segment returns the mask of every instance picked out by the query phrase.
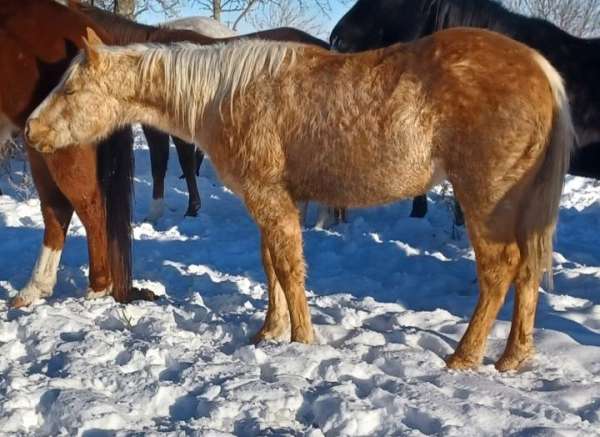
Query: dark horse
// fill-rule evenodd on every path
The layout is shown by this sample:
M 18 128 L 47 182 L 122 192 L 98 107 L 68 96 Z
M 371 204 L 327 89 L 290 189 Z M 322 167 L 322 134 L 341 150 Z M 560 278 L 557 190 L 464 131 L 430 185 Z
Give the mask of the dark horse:
M 83 4 L 76 0 L 69 0 L 69 6 L 84 14 L 113 36 L 113 44 L 124 45 L 133 43 L 190 41 L 200 44 L 210 44 L 231 39 L 227 38 L 214 39 L 193 31 L 153 26 L 137 23 L 117 15 L 95 7 Z M 164 193 L 164 182 L 169 151 L 169 135 L 149 127 L 143 125 L 143 130 L 147 140 L 150 152 L 153 181 L 153 201 L 149 216 L 150 221 L 158 218 L 162 213 Z M 196 150 L 194 146 L 176 137 L 172 137 L 177 150 L 179 160 L 188 188 L 189 198 L 186 216 L 196 216 L 201 203 L 195 176 L 197 175 L 204 156 L 200 149 Z M 265 39 L 303 42 L 329 48 L 327 43 L 295 29 L 289 28 L 279 28 L 241 36 L 246 38 L 259 37 Z
M 335 27 L 331 35 L 331 46 L 340 51 L 359 51 L 386 46 L 399 42 L 408 42 L 447 28 L 464 26 L 485 28 L 502 33 L 538 50 L 554 65 L 564 78 L 571 103 L 575 125 L 580 146 L 574 154 L 569 170 L 570 174 L 600 179 L 600 39 L 582 39 L 571 35 L 545 20 L 527 17 L 510 11 L 494 0 L 359 0 Z M 426 197 L 422 196 L 413 202 L 413 216 L 424 216 L 427 210 Z

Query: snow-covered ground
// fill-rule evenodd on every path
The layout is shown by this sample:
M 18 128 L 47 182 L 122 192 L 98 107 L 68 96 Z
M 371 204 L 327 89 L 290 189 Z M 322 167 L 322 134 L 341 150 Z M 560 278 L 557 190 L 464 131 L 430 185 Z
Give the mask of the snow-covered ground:
M 569 177 L 561 213 L 556 249 L 555 292 L 541 294 L 535 337 L 538 349 L 537 358 L 519 373 L 499 374 L 492 365 L 506 342 L 513 297 L 506 303 L 493 330 L 483 366 L 476 372 L 447 371 L 443 359 L 457 344 L 478 296 L 473 255 L 463 231 L 454 239 L 448 200 L 431 193 L 431 212 L 426 220 L 408 219 L 409 202 L 351 213 L 351 222 L 332 231 L 304 230 L 308 268 L 307 285 L 318 344 L 248 344 L 264 317 L 266 302 L 265 280 L 260 261 L 257 229 L 238 200 L 216 180 L 211 164 L 202 166 L 200 184 L 204 204 L 199 218 L 184 218 L 186 194 L 174 152 L 170 164 L 166 216 L 155 226 L 141 222 L 149 204 L 151 181 L 147 151 L 138 143 L 136 176 L 135 281 L 166 295 L 160 302 L 122 306 L 109 298 L 85 302 L 87 263 L 85 232 L 77 219 L 71 226 L 54 297 L 27 310 L 7 310 L 7 299 L 26 283 L 42 238 L 42 222 L 38 200 L 17 201 L 5 183 L 0 185 L 9 194 L 0 197 L 0 433 L 103 436 L 147 433 L 173 435 L 368 435 L 543 436 L 600 435 L 600 185 L 590 180 Z

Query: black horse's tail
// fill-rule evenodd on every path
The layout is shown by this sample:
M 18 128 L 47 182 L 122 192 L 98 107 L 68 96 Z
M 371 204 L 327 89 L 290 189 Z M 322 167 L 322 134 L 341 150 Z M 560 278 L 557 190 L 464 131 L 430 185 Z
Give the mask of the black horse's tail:
M 132 283 L 132 230 L 131 226 L 133 198 L 133 170 L 134 166 L 133 147 L 133 136 L 130 126 L 116 132 L 99 145 L 98 156 L 99 169 L 98 170 L 105 199 L 108 246 L 108 260 L 111 272 L 112 282 L 112 295 L 117 302 L 128 302 L 133 300 Z

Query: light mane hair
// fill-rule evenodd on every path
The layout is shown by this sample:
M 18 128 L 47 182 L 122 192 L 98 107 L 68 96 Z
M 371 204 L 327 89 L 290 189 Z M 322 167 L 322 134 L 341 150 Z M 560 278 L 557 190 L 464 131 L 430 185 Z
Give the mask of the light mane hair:
M 207 105 L 216 104 L 220 108 L 228 97 L 232 112 L 232 98 L 236 92 L 242 92 L 255 79 L 263 73 L 272 78 L 279 74 L 284 64 L 289 67 L 295 63 L 297 50 L 303 46 L 301 44 L 272 42 L 259 40 L 242 40 L 234 42 L 204 46 L 187 43 L 180 43 L 171 45 L 143 44 L 129 46 L 124 49 L 142 54 L 139 60 L 141 80 L 145 87 L 144 93 L 152 88 L 157 68 L 161 68 L 164 76 L 164 81 L 167 110 L 171 111 L 182 124 L 190 130 L 192 139 L 195 135 L 197 121 L 201 118 Z

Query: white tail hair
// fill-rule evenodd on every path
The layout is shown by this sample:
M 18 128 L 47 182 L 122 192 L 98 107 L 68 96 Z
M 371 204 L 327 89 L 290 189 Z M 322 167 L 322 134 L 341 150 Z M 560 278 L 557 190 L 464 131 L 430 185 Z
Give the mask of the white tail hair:
M 553 237 L 557 220 L 564 179 L 569 167 L 570 158 L 576 139 L 569 101 L 562 78 L 555 68 L 541 55 L 534 51 L 534 58 L 546 76 L 554 98 L 554 112 L 552 129 L 548 138 L 548 143 L 544 160 L 534 183 L 532 201 L 524 212 L 522 219 L 522 227 L 529 236 L 522 241 L 525 251 L 529 254 L 528 261 L 531 272 L 537 275 L 545 271 L 544 280 L 546 288 L 553 290 L 552 269 Z
M 189 129 L 192 139 L 195 135 L 196 124 L 208 104 L 216 104 L 220 106 L 226 96 L 232 97 L 237 92 L 242 92 L 255 78 L 264 73 L 272 77 L 277 75 L 287 59 L 290 66 L 295 62 L 295 51 L 300 45 L 289 43 L 279 43 L 256 40 L 241 40 L 232 43 L 203 46 L 186 43 L 182 43 L 169 46 L 159 45 L 139 45 L 129 47 L 134 50 L 141 49 L 142 55 L 140 61 L 141 79 L 148 87 L 152 86 L 152 78 L 158 68 L 162 68 L 168 107 L 182 124 Z

